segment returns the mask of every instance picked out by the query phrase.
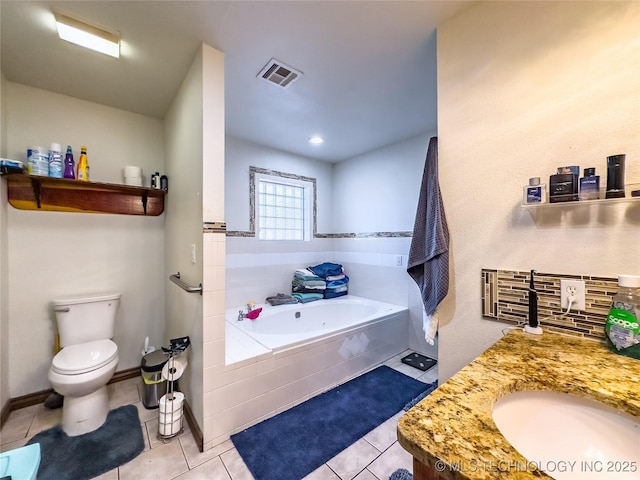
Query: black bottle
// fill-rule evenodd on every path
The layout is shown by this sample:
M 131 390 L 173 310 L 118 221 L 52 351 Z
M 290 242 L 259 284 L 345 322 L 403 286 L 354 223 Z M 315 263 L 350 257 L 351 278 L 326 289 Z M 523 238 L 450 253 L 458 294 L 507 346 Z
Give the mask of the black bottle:
M 607 157 L 607 179 L 606 198 L 624 198 L 625 196 L 624 184 L 625 170 L 625 154 L 620 154 Z
M 578 176 L 572 173 L 560 173 L 555 175 L 550 175 L 549 188 L 549 199 L 550 203 L 574 201 L 578 201 Z

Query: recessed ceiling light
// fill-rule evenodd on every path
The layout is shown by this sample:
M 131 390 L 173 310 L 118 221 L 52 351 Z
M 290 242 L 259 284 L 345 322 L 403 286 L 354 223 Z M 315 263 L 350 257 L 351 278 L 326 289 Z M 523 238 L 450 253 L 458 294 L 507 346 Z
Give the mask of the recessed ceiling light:
M 57 27 L 59 36 L 62 39 L 80 46 L 108 55 L 119 58 L 120 54 L 120 32 L 107 30 L 101 27 L 89 24 L 83 21 L 65 14 L 54 12 Z
M 325 139 L 323 137 L 319 136 L 313 136 L 308 139 L 308 140 L 311 145 L 320 145 L 324 143 L 325 141 Z

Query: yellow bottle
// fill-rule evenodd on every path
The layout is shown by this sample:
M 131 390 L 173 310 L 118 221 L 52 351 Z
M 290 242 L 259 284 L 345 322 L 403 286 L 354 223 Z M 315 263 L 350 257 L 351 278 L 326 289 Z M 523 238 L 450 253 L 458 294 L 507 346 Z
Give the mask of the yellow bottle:
M 90 171 L 87 155 L 87 147 L 82 145 L 81 149 L 81 153 L 78 164 L 77 170 L 77 174 L 76 176 L 77 180 L 85 181 L 89 181 L 89 169 Z

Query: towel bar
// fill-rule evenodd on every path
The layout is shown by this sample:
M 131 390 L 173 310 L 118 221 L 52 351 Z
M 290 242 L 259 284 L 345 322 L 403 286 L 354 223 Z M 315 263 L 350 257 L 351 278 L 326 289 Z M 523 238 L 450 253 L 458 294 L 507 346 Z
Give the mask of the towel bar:
M 180 277 L 180 271 L 176 274 L 169 275 L 169 279 L 174 283 L 181 287 L 184 290 L 189 293 L 198 293 L 202 296 L 202 283 L 199 284 L 199 286 L 191 286 L 184 282 Z

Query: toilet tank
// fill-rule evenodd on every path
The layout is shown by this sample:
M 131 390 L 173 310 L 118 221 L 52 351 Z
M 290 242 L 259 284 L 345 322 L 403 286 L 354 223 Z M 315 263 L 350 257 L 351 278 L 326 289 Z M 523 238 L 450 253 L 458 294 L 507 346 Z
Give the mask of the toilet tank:
M 61 347 L 97 340 L 114 338 L 115 318 L 121 295 L 121 293 L 113 293 L 91 294 L 81 296 L 58 299 L 52 302 L 57 324 Z

